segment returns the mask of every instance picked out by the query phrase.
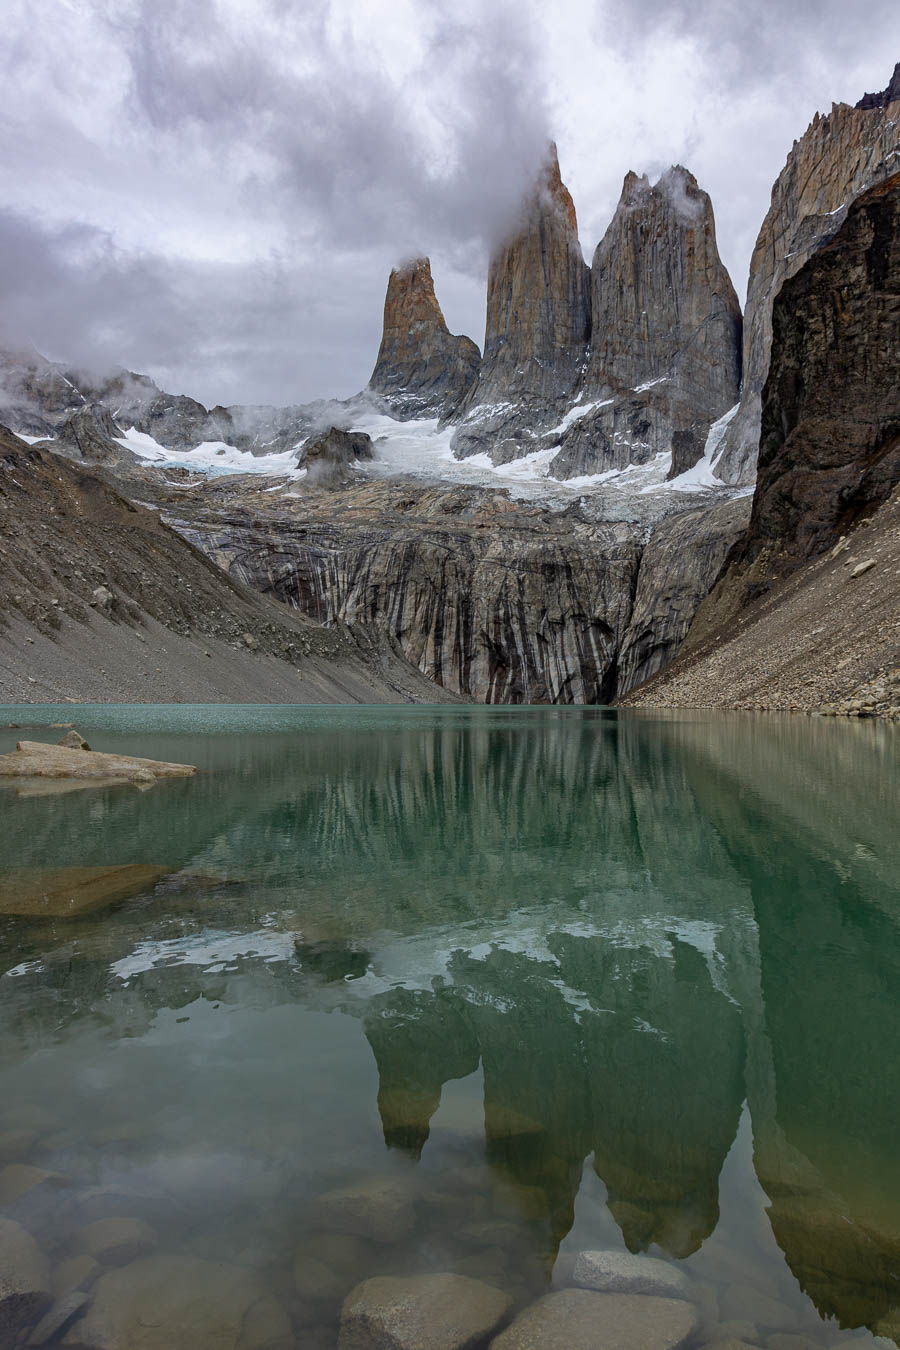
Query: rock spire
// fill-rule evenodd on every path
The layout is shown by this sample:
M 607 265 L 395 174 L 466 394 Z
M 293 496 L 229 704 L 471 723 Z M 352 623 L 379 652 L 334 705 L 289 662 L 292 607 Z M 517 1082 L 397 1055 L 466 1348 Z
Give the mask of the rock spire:
M 466 402 L 464 420 L 454 436 L 453 451 L 460 458 L 487 448 L 496 462 L 504 462 L 534 449 L 535 426 L 559 413 L 579 381 L 590 333 L 589 271 L 579 244 L 574 203 L 560 176 L 556 147 L 551 144 L 537 181 L 523 203 L 518 229 L 493 255 L 489 268 L 484 356 L 479 379 Z
M 709 426 L 737 402 L 740 387 L 741 309 L 731 281 L 718 253 L 712 203 L 688 169 L 675 165 L 652 186 L 647 177 L 628 172 L 613 220 L 595 251 L 591 270 L 592 342 L 581 391 L 584 414 L 570 417 L 552 472 L 563 478 L 646 461 L 661 451 L 673 449 L 673 475 L 690 467 L 701 457 Z
M 448 416 L 472 387 L 477 377 L 481 356 L 477 345 L 466 336 L 455 336 L 450 333 L 436 297 L 428 258 L 418 258 L 391 272 L 385 297 L 383 335 L 375 367 L 368 388 L 385 398 L 393 416 L 402 420 L 423 416 Z

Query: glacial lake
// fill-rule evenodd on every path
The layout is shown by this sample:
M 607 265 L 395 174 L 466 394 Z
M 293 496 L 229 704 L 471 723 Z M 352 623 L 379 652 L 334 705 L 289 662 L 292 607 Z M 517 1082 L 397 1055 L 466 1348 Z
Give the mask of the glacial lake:
M 895 726 L 784 716 L 619 713 L 601 709 L 64 706 L 0 709 L 0 753 L 20 739 L 58 739 L 47 723 L 72 721 L 96 748 L 197 764 L 195 779 L 31 797 L 0 789 L 0 1216 L 26 1227 L 46 1256 L 57 1292 L 76 1277 L 96 1304 L 85 1316 L 140 1323 L 139 1350 L 276 1346 L 334 1350 L 342 1298 L 365 1277 L 454 1271 L 508 1290 L 516 1309 L 571 1281 L 580 1251 L 646 1252 L 686 1276 L 699 1319 L 692 1347 L 735 1337 L 777 1350 L 900 1342 L 900 734 Z M 123 868 L 124 896 L 82 870 Z M 103 1287 L 119 1270 L 118 1303 Z

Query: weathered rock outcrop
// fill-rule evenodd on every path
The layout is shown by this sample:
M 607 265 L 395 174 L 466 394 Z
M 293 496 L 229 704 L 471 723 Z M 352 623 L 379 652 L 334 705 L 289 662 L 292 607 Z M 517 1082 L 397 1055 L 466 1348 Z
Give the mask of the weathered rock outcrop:
M 373 443 L 367 433 L 347 431 L 333 426 L 325 431 L 310 437 L 303 445 L 298 454 L 298 465 L 306 468 L 310 480 L 321 486 L 335 486 L 346 477 L 354 462 L 374 459 Z
M 750 501 L 746 497 L 679 514 L 657 525 L 643 551 L 633 609 L 619 655 L 618 692 L 622 694 L 651 677 L 671 661 L 687 633 L 698 607 L 719 575 L 731 548 L 746 530 L 750 512 Z
M 121 437 L 123 431 L 115 422 L 107 408 L 99 404 L 85 404 L 66 418 L 54 439 L 40 442 L 39 446 L 65 456 L 111 467 L 138 463 L 137 457 L 125 447 L 119 444 L 116 438 Z
M 763 395 L 758 478 L 749 531 L 741 554 L 748 563 L 768 549 L 781 573 L 825 551 L 853 524 L 888 499 L 900 477 L 900 172 L 856 198 L 836 236 L 783 285 L 774 305 L 772 358 Z
M 595 253 L 591 271 L 592 309 L 591 351 L 581 391 L 583 410 L 571 409 L 551 472 L 562 479 L 642 462 L 672 448 L 672 477 L 692 466 L 701 457 L 709 426 L 737 402 L 740 385 L 741 347 L 741 311 L 732 283 L 718 253 L 712 204 L 688 170 L 676 165 L 651 186 L 647 177 L 628 173 L 615 215 Z
M 855 109 L 845 104 L 834 105 L 829 115 L 816 115 L 803 137 L 795 143 L 773 188 L 771 205 L 760 231 L 751 260 L 744 328 L 743 386 L 740 409 L 725 437 L 715 473 L 726 483 L 752 483 L 755 476 L 760 429 L 762 389 L 768 372 L 772 338 L 772 305 L 784 281 L 795 274 L 818 248 L 836 235 L 855 196 L 896 171 L 900 154 L 900 106 L 893 96 L 897 91 L 893 80 L 884 95 L 868 96 Z M 892 102 L 881 104 L 881 97 L 892 97 Z
M 697 613 L 683 655 L 641 701 L 717 704 L 733 702 L 831 704 L 864 682 L 881 681 L 898 663 L 897 515 L 900 504 L 900 173 L 858 196 L 831 242 L 819 248 L 796 275 L 785 281 L 774 304 L 772 357 L 763 395 L 759 474 L 748 531 L 731 552 L 726 572 Z
M 0 414 L 4 423 L 28 436 L 45 436 L 54 434 L 57 427 L 74 411 L 84 405 L 85 399 L 66 376 L 62 367 L 49 361 L 32 348 L 2 347 L 0 351 Z
M 375 367 L 368 388 L 384 399 L 392 416 L 403 420 L 415 417 L 449 416 L 456 408 L 477 380 L 481 357 L 478 346 L 466 336 L 455 336 L 450 333 L 435 294 L 429 259 L 419 258 L 391 272 L 385 300 L 383 334 Z
M 129 783 L 144 787 L 151 786 L 160 778 L 192 776 L 196 771 L 195 766 L 158 761 L 130 756 L 102 753 L 32 741 L 19 741 L 14 752 L 0 756 L 0 778 L 70 780 L 86 784 L 92 781 L 107 784 Z
M 589 275 L 578 238 L 576 214 L 572 199 L 561 179 L 555 145 L 551 147 L 536 188 L 523 205 L 520 229 L 493 257 L 489 268 L 485 344 L 479 379 L 463 406 L 463 417 L 451 443 L 458 459 L 486 449 L 496 464 L 506 462 L 537 448 L 536 433 L 549 425 L 562 410 L 580 379 L 591 325 Z

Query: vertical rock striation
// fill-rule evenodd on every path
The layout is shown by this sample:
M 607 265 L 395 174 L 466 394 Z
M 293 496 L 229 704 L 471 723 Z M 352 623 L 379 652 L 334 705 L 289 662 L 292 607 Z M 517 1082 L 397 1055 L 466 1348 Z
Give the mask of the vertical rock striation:
M 385 297 L 383 334 L 375 367 L 368 388 L 384 398 L 393 417 L 404 420 L 415 417 L 450 415 L 473 386 L 477 378 L 481 357 L 478 347 L 467 337 L 450 334 L 435 294 L 429 259 L 419 258 L 391 272 Z
M 592 301 L 592 343 L 580 397 L 583 410 L 572 408 L 557 440 L 561 448 L 550 471 L 562 479 L 642 462 L 672 448 L 672 477 L 693 465 L 701 457 L 709 426 L 738 401 L 741 363 L 741 310 L 731 281 L 718 253 L 711 200 L 685 168 L 675 165 L 652 187 L 647 178 L 628 173 L 614 218 L 596 250 L 591 271 Z
M 772 202 L 758 237 L 751 260 L 744 328 L 743 388 L 739 412 L 727 431 L 716 467 L 716 474 L 728 483 L 753 483 L 759 444 L 762 390 L 767 376 L 772 342 L 772 306 L 784 282 L 799 271 L 816 250 L 833 238 L 845 219 L 851 202 L 864 190 L 894 173 L 900 161 L 900 78 L 896 72 L 884 94 L 868 95 L 854 108 L 844 104 L 834 105 L 829 115 L 817 115 L 801 139 L 795 143 L 772 190 Z
M 462 420 L 453 438 L 453 452 L 459 459 L 487 449 L 495 463 L 507 462 L 537 448 L 536 433 L 562 411 L 580 379 L 590 332 L 589 273 L 578 238 L 575 207 L 560 175 L 555 144 L 552 146 L 536 187 L 523 206 L 520 228 L 493 256 L 489 270 L 484 355 L 478 381 L 465 403 Z

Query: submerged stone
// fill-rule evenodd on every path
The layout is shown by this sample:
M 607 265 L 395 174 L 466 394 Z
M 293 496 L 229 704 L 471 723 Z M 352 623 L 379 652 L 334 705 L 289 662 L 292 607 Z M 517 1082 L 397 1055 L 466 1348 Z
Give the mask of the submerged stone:
M 113 867 L 77 867 L 50 869 L 25 868 L 6 871 L 0 877 L 0 914 L 27 917 L 48 917 L 57 918 L 76 917 L 118 902 L 147 890 L 172 869 L 155 865 L 133 864 Z
M 112 1217 L 98 1220 L 89 1224 L 76 1235 L 76 1242 L 81 1252 L 106 1265 L 125 1265 L 152 1251 L 158 1242 L 155 1230 L 142 1220 L 134 1218 L 120 1218 Z
M 101 1277 L 94 1289 L 94 1301 L 87 1314 L 66 1333 L 63 1344 L 72 1350 L 237 1350 L 245 1316 L 261 1295 L 254 1276 L 241 1268 L 190 1257 L 162 1255 L 141 1259 Z
M 696 1330 L 698 1321 L 695 1311 L 683 1300 L 626 1294 L 603 1294 L 581 1289 L 571 1289 L 548 1294 L 524 1310 L 507 1329 L 491 1343 L 492 1350 L 678 1350 Z
M 48 1264 L 31 1235 L 19 1224 L 9 1219 L 0 1219 L 0 1344 L 12 1344 L 20 1331 L 39 1319 L 52 1302 Z
M 401 1182 L 390 1178 L 375 1177 L 353 1185 L 336 1189 L 320 1196 L 318 1203 L 318 1220 L 327 1229 L 385 1243 L 401 1241 L 412 1232 L 416 1220 L 415 1209 L 409 1188 Z
M 27 1345 L 37 1347 L 42 1346 L 56 1337 L 85 1310 L 90 1301 L 87 1294 L 80 1292 L 72 1292 L 59 1299 L 42 1318 L 29 1337 Z
M 476 1350 L 507 1317 L 513 1304 L 507 1294 L 484 1283 L 455 1273 L 402 1277 L 379 1277 L 365 1281 L 348 1295 L 343 1308 L 338 1350 Z
M 688 1299 L 690 1286 L 687 1277 L 672 1265 L 654 1258 L 623 1252 L 605 1251 L 582 1251 L 577 1257 L 573 1274 L 574 1284 L 594 1291 L 656 1295 Z

